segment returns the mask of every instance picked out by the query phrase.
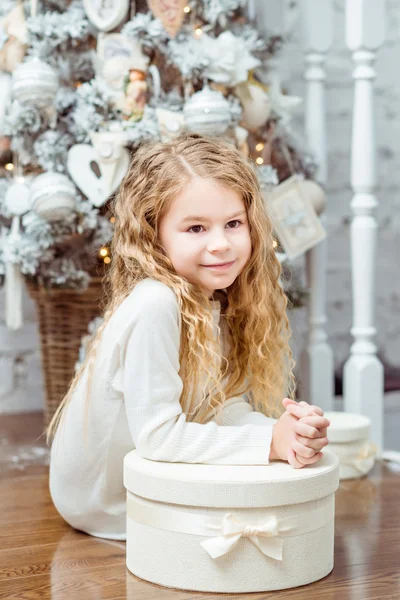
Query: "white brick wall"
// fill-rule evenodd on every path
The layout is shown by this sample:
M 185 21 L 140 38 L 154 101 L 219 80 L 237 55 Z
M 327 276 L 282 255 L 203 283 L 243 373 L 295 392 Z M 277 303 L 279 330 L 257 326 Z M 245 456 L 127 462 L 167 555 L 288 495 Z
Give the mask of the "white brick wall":
M 400 64 L 400 3 L 395 0 L 388 0 L 388 32 L 386 44 L 377 55 L 376 104 L 379 185 L 377 191 L 378 202 L 379 242 L 377 273 L 377 307 L 378 347 L 389 363 L 400 366 L 400 273 L 399 269 L 400 197 L 400 83 L 395 66 Z M 344 41 L 344 0 L 335 0 L 335 41 L 327 59 L 327 99 L 329 156 L 328 216 L 329 244 L 328 285 L 328 331 L 335 354 L 335 360 L 337 367 L 347 358 L 351 341 L 349 330 L 351 323 L 351 292 L 349 230 L 351 190 L 349 185 L 350 169 L 350 141 L 353 86 L 351 78 L 352 63 Z M 3 297 L 0 291 L 0 412 L 41 409 L 44 395 L 40 361 L 39 341 L 33 303 L 25 298 L 25 324 L 22 331 L 13 333 L 6 330 L 3 319 Z M 284 83 L 291 93 L 305 97 L 303 56 L 299 44 L 299 21 L 298 0 L 287 0 L 292 37 L 281 55 L 281 71 Z M 292 317 L 294 340 L 293 344 L 296 357 L 303 342 L 306 323 L 306 312 L 303 308 Z M 294 123 L 301 132 L 301 116 Z

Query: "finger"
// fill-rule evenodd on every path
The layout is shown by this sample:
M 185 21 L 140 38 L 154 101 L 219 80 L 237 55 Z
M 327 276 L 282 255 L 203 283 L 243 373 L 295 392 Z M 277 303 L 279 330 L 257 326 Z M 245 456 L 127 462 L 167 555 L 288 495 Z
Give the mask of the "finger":
M 321 433 L 319 429 L 311 426 L 299 420 L 294 425 L 294 432 L 298 435 L 312 439 L 320 438 L 325 436 L 321 435 Z
M 298 460 L 295 453 L 292 448 L 291 449 L 289 446 L 287 459 L 289 464 L 294 468 L 296 469 L 303 468 L 304 465 L 298 461 Z
M 325 417 L 318 416 L 314 415 L 315 416 L 306 416 L 301 418 L 302 422 L 318 429 L 326 428 L 330 425 L 330 421 Z
M 318 452 L 324 447 L 328 445 L 329 441 L 327 437 L 311 439 L 309 438 L 297 435 L 296 439 L 300 443 L 307 447 L 309 447 Z
M 310 458 L 306 458 L 296 455 L 297 457 L 298 462 L 299 462 L 305 466 L 309 465 L 314 464 L 320 460 L 323 456 L 323 452 L 322 454 L 321 452 L 314 455 L 314 456 Z
M 314 415 L 316 414 L 311 411 L 309 406 L 301 406 L 301 405 L 297 403 L 295 404 L 288 404 L 286 407 L 286 411 L 298 418 L 302 418 L 308 416 L 316 416 Z
M 290 404 L 297 404 L 297 402 L 289 398 L 284 398 L 282 401 L 282 403 L 285 408 Z
M 311 412 L 319 415 L 322 416 L 324 415 L 324 411 L 319 407 L 315 405 L 311 405 L 304 401 L 302 401 L 298 403 L 311 411 Z
M 292 449 L 294 450 L 296 454 L 299 461 L 301 461 L 301 458 L 308 458 L 306 459 L 312 458 L 315 454 L 316 453 L 314 449 L 307 446 L 306 446 L 300 442 L 298 440 L 294 439 L 291 444 Z

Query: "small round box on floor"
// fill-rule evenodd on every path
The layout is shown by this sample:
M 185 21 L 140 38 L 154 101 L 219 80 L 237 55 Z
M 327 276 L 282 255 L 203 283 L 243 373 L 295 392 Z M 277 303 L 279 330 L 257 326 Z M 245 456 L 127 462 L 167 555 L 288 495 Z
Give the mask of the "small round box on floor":
M 301 469 L 293 469 L 289 464 L 279 461 L 263 466 L 235 466 L 157 462 L 141 458 L 134 450 L 126 455 L 124 462 L 124 484 L 127 491 L 127 567 L 137 577 L 163 586 L 193 591 L 239 593 L 271 591 L 304 585 L 318 580 L 329 574 L 333 567 L 334 545 L 334 495 L 339 483 L 338 458 L 327 451 L 317 464 Z
M 325 417 L 329 419 L 330 424 L 328 432 L 329 442 L 328 451 L 332 452 L 339 458 L 339 475 L 341 480 L 360 478 L 366 475 L 373 467 L 377 453 L 377 449 L 374 443 L 370 441 L 369 437 L 370 433 L 370 419 L 364 415 L 342 412 L 325 412 Z

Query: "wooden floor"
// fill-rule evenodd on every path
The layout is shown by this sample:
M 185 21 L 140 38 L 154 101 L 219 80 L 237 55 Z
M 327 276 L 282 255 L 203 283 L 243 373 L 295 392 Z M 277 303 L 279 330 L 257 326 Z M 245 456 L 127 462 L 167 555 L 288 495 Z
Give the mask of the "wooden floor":
M 41 418 L 38 414 L 9 417 L 0 417 L 0 508 L 0 599 L 13 600 L 65 600 L 118 600 L 127 598 L 137 600 L 179 600 L 225 598 L 251 598 L 255 600 L 280 598 L 312 600 L 400 600 L 400 468 L 378 463 L 367 479 L 342 482 L 336 496 L 335 566 L 332 573 L 319 582 L 300 588 L 279 592 L 238 595 L 226 594 L 208 594 L 171 590 L 142 581 L 130 574 L 125 568 L 125 543 L 96 539 L 71 529 L 56 512 L 48 493 L 48 467 L 38 463 L 44 462 L 43 451 L 29 456 L 28 446 L 34 439 L 36 448 L 44 448 L 43 440 L 36 440 L 41 430 Z

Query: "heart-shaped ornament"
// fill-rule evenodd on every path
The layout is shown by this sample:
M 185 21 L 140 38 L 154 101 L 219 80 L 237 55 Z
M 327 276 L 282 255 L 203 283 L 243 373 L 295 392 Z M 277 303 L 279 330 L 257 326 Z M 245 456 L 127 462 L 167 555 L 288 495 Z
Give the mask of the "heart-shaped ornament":
M 95 207 L 99 208 L 104 205 L 109 198 L 119 186 L 128 168 L 130 160 L 130 156 L 127 148 L 121 148 L 121 152 L 118 158 L 113 165 L 107 164 L 102 164 L 99 160 L 95 148 L 87 144 L 78 144 L 71 147 L 68 153 L 67 167 L 71 177 L 77 186 Z M 98 164 L 96 170 L 100 173 L 99 177 L 92 168 L 94 162 Z M 111 179 L 108 175 L 108 170 L 113 169 L 113 175 Z
M 150 9 L 155 17 L 160 19 L 165 29 L 171 37 L 175 37 L 182 25 L 185 14 L 184 9 L 187 4 L 187 0 L 147 0 Z

